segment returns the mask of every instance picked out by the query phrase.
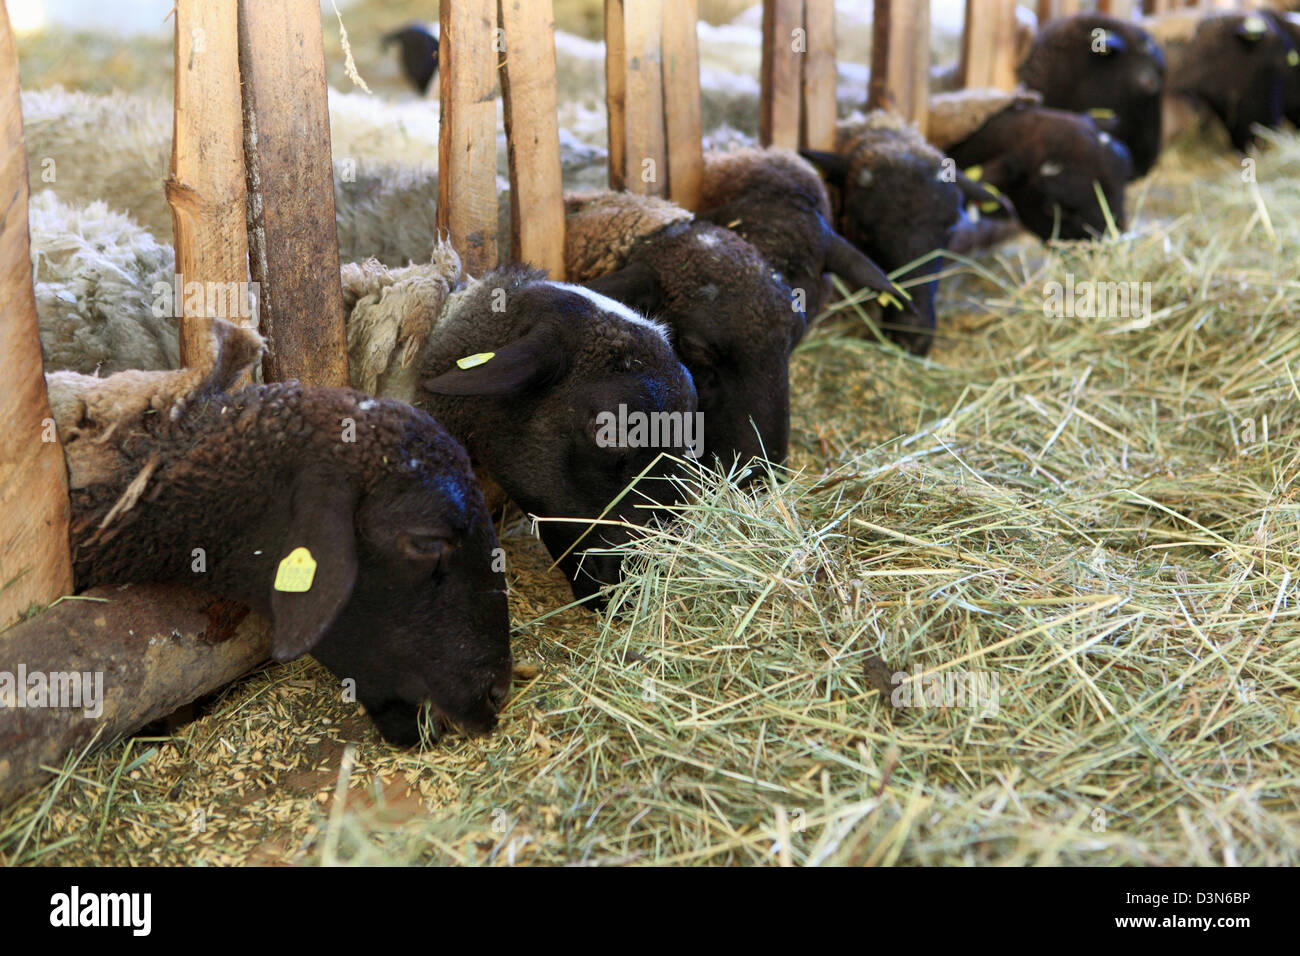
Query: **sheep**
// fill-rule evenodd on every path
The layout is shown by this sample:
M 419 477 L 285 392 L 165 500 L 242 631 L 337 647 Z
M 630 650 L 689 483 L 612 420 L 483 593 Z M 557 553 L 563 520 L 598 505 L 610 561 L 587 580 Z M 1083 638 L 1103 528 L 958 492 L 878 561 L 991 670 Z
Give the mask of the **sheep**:
M 385 48 L 396 43 L 400 45 L 402 73 L 419 94 L 426 94 L 438 68 L 438 38 L 423 24 L 413 23 L 383 36 L 382 41 Z
M 1024 86 L 1040 92 L 1047 107 L 1101 115 L 1113 115 L 1116 122 L 1112 132 L 1129 148 L 1134 178 L 1145 175 L 1155 163 L 1161 147 L 1161 102 L 1165 77 L 1165 59 L 1153 36 L 1132 21 L 1104 15 L 1081 14 L 1052 20 L 1043 27 L 1017 71 Z
M 1300 128 L 1300 14 L 1281 11 L 1260 11 L 1268 17 L 1276 28 L 1289 44 L 1285 59 L 1287 64 L 1282 79 L 1281 102 L 1281 113 L 1295 128 Z
M 217 319 L 212 325 L 212 363 L 179 371 L 126 371 L 104 378 L 54 371 L 45 377 L 53 416 L 68 466 L 71 507 L 70 537 L 76 588 L 135 582 L 181 582 L 245 603 L 273 620 L 272 655 L 283 662 L 309 652 L 342 679 L 355 679 L 357 695 L 386 741 L 405 746 L 419 741 L 418 707 L 428 699 L 439 724 L 454 723 L 471 732 L 489 732 L 508 693 L 511 670 L 508 615 L 493 526 L 464 452 L 443 428 L 426 414 L 396 401 L 374 399 L 349 389 L 308 388 L 291 381 L 226 391 L 257 361 L 263 343 L 256 333 Z
M 928 139 L 964 169 L 978 168 L 978 179 L 1008 196 L 1021 223 L 1041 238 L 1083 239 L 1103 234 L 1107 228 L 1107 210 L 1119 230 L 1125 228 L 1124 189 L 1132 168 L 1127 148 L 1087 116 L 1043 107 L 1039 95 L 1028 91 L 968 90 L 931 97 Z M 1098 200 L 1094 183 L 1100 186 L 1107 208 Z
M 1182 99 L 1213 114 L 1226 128 L 1233 148 L 1244 153 L 1254 141 L 1253 126 L 1278 127 L 1282 121 L 1281 102 L 1284 76 L 1288 68 L 1287 55 L 1294 47 L 1272 18 L 1259 13 L 1216 11 L 1198 17 L 1194 14 L 1176 13 L 1147 18 L 1142 23 L 1163 46 L 1168 63 L 1167 90 L 1169 97 Z
M 909 123 L 888 111 L 873 111 L 861 119 L 841 121 L 837 126 L 837 152 L 801 151 L 827 177 L 836 210 L 836 227 L 847 239 L 874 261 L 893 273 L 935 251 L 950 247 L 958 227 L 965 222 L 963 207 L 965 200 L 998 207 L 1001 200 L 962 174 Z M 931 345 L 936 322 L 934 299 L 937 282 L 928 280 L 909 291 L 921 320 L 917 325 L 887 329 L 905 348 L 924 355 Z M 912 270 L 918 279 L 938 272 L 943 259 L 936 257 Z
M 702 419 L 707 426 L 702 452 L 707 462 L 717 458 L 724 468 L 758 459 L 783 464 L 789 447 L 789 354 L 803 333 L 805 317 L 794 294 L 752 245 L 723 227 L 694 220 L 690 213 L 660 198 L 607 191 L 567 196 L 565 265 L 568 276 L 643 313 L 657 317 L 670 327 L 674 348 L 694 380 Z M 760 475 L 751 470 L 748 480 Z
M 900 307 L 904 324 L 915 325 L 922 321 L 906 297 L 889 279 L 880 267 L 835 231 L 827 190 L 814 166 L 793 151 L 779 148 L 743 148 L 705 154 L 699 218 L 727 227 L 752 243 L 793 289 L 803 293 L 806 314 L 811 317 L 820 313 L 830 290 L 824 273 L 839 275 L 853 289 L 868 288 L 889 295 Z
M 498 486 L 527 513 L 562 520 L 542 522 L 540 536 L 579 599 L 596 609 L 604 604 L 600 589 L 619 580 L 621 559 L 607 550 L 626 541 L 685 492 L 677 479 L 690 471 L 685 463 L 701 450 L 693 379 L 672 350 L 665 328 L 604 295 L 579 286 L 550 281 L 539 271 L 517 264 L 503 266 L 472 280 L 461 275 L 459 259 L 449 246 L 439 245 L 431 263 L 391 269 L 373 260 L 343 267 L 342 280 L 348 316 L 349 369 L 353 384 L 411 402 L 434 415 L 468 450 L 480 477 Z M 610 430 L 614 420 L 633 424 L 621 435 Z M 634 421 L 651 426 L 637 433 Z

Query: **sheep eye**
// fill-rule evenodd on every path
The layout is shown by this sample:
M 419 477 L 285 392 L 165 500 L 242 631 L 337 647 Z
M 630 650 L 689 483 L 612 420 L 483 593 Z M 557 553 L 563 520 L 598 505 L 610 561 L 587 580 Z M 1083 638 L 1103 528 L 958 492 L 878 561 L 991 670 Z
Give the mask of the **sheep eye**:
M 399 547 L 404 556 L 412 559 L 424 561 L 440 561 L 452 550 L 452 543 L 446 536 L 435 533 L 403 532 L 399 534 Z

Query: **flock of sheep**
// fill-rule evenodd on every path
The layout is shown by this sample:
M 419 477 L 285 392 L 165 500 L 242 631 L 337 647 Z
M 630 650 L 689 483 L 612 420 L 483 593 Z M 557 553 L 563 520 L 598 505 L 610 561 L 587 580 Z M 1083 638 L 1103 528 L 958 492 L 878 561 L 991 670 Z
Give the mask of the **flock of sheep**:
M 171 115 L 127 98 L 29 92 L 23 102 L 34 188 L 44 161 L 112 138 L 133 150 L 106 150 L 78 194 L 36 193 L 31 204 L 33 259 L 50 398 L 69 466 L 76 586 L 168 580 L 199 586 L 245 602 L 272 619 L 277 660 L 309 652 L 357 688 L 359 699 L 389 742 L 416 742 L 420 704 L 429 701 L 438 724 L 487 731 L 508 695 L 512 670 L 503 562 L 491 515 L 507 499 L 541 521 L 540 537 L 577 596 L 594 608 L 621 571 L 617 549 L 690 495 L 693 468 L 718 465 L 751 482 L 785 460 L 789 436 L 789 356 L 828 300 L 832 273 L 853 290 L 872 290 L 879 328 L 908 351 L 926 353 L 936 330 L 935 288 L 942 250 L 984 246 L 1022 227 L 1045 239 L 1092 239 L 1125 227 L 1124 186 L 1156 163 L 1172 97 L 1218 117 L 1238 150 L 1249 146 L 1254 126 L 1300 121 L 1300 22 L 1266 10 L 1134 23 L 1090 14 L 1053 21 L 1040 31 L 1021 66 L 1022 89 L 938 93 L 931 104 L 928 137 L 884 112 L 842 122 L 833 154 L 751 147 L 707 154 L 701 209 L 694 214 L 660 199 L 600 191 L 567 197 L 566 284 L 515 262 L 472 278 L 433 232 L 434 173 L 375 161 L 336 161 L 336 201 L 353 391 L 280 383 L 247 385 L 263 349 L 256 331 L 216 321 L 211 368 L 177 370 L 175 319 L 150 308 L 156 283 L 170 283 L 174 266 L 162 193 Z M 680 428 L 603 440 L 603 417 L 676 424 L 698 414 L 705 425 L 702 445 Z M 134 219 L 92 201 L 125 197 Z M 194 571 L 194 548 L 207 555 L 202 573 Z

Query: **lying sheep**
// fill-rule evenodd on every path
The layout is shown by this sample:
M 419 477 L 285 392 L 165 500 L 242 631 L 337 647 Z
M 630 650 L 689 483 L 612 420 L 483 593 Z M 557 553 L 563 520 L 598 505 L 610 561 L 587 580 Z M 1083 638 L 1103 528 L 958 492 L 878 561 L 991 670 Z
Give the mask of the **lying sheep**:
M 890 295 L 895 303 L 906 303 L 906 297 L 879 267 L 835 230 L 826 187 L 812 164 L 791 150 L 776 148 L 746 148 L 705 154 L 699 218 L 731 229 L 753 244 L 793 289 L 804 294 L 806 315 L 813 318 L 822 310 L 830 289 L 825 273 L 837 274 L 852 290 L 867 288 Z M 902 322 L 916 324 L 922 320 L 908 303 L 902 307 Z
M 863 118 L 838 123 L 836 153 L 802 150 L 802 154 L 821 170 L 831 187 L 838 230 L 871 259 L 892 273 L 936 251 L 948 248 L 959 225 L 964 222 L 963 204 L 968 201 L 999 207 L 999 198 L 971 181 L 903 119 L 888 111 L 873 111 Z M 914 326 L 887 329 L 899 342 L 914 353 L 926 354 L 932 342 L 936 321 L 934 300 L 937 282 L 931 281 L 911 287 L 910 294 L 921 321 Z M 918 279 L 936 273 L 942 265 L 941 256 L 914 268 L 910 274 Z
M 1127 146 L 1132 160 L 1134 177 L 1145 175 L 1155 163 L 1161 146 L 1161 100 L 1164 87 L 1165 59 L 1153 36 L 1132 21 L 1104 15 L 1081 14 L 1052 20 L 1042 28 L 1017 73 L 1026 87 L 1040 92 L 1047 107 L 1114 117 L 1113 134 Z
M 70 532 L 76 588 L 132 582 L 171 582 L 192 585 L 248 604 L 274 621 L 273 654 L 280 661 L 309 652 L 342 679 L 355 679 L 357 694 L 386 740 L 403 746 L 418 742 L 418 705 L 429 699 L 437 718 L 480 733 L 490 730 L 507 695 L 512 670 L 503 575 L 493 567 L 496 534 L 462 448 L 431 417 L 399 402 L 372 399 L 349 389 L 306 388 L 293 381 L 226 392 L 256 361 L 262 348 L 257 334 L 219 320 L 213 325 L 213 365 L 173 372 L 128 371 L 102 379 L 65 371 L 46 375 L 51 407 L 68 466 L 72 514 Z
M 1021 223 L 1041 238 L 1084 239 L 1101 235 L 1107 230 L 1107 208 L 1118 229 L 1125 229 L 1124 190 L 1133 168 L 1126 146 L 1102 129 L 1088 116 L 1043 107 L 1037 93 L 993 90 L 970 90 L 931 98 L 928 139 L 968 172 L 977 168 L 979 180 L 1008 196 Z M 1103 209 L 1093 184 L 1099 185 L 1107 207 Z
M 568 276 L 670 326 L 674 348 L 694 380 L 705 430 L 704 460 L 719 459 L 724 468 L 756 458 L 783 463 L 787 453 L 789 429 L 788 355 L 803 334 L 805 317 L 789 288 L 749 243 L 721 226 L 695 221 L 690 213 L 665 200 L 626 193 L 598 192 L 567 197 L 565 265 Z
M 1270 17 L 1255 12 L 1217 11 L 1203 15 L 1176 13 L 1147 18 L 1143 24 L 1163 46 L 1168 63 L 1167 95 L 1187 101 L 1197 108 L 1207 110 L 1223 124 L 1235 149 L 1244 152 L 1254 140 L 1253 126 L 1277 127 L 1282 121 L 1281 101 L 1284 76 L 1288 69 L 1287 56 L 1293 45 Z
M 503 266 L 475 280 L 463 277 L 457 255 L 440 244 L 431 263 L 391 269 L 373 260 L 343 267 L 342 280 L 347 311 L 350 377 L 354 386 L 410 401 L 434 415 L 469 451 L 479 475 L 495 483 L 527 513 L 563 520 L 544 522 L 539 534 L 579 598 L 594 598 L 602 586 L 619 580 L 620 557 L 599 552 L 626 541 L 661 510 L 652 506 L 678 501 L 680 462 L 698 451 L 697 398 L 691 376 L 675 355 L 664 328 L 614 300 L 582 287 L 547 281 L 543 273 L 518 265 Z

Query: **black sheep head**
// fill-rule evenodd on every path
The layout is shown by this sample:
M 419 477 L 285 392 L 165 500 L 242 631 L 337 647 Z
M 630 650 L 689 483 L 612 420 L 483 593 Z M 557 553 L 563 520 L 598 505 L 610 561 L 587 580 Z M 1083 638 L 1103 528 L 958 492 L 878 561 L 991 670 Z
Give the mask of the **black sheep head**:
M 438 68 L 439 40 L 423 25 L 414 23 L 385 35 L 382 41 L 385 49 L 395 43 L 400 45 L 402 71 L 407 80 L 422 94 L 426 93 Z
M 682 500 L 683 463 L 698 451 L 697 395 L 690 375 L 674 353 L 663 328 L 613 300 L 577 286 L 531 280 L 506 296 L 504 327 L 528 330 L 486 352 L 425 370 L 420 401 L 442 419 L 440 408 L 458 402 L 449 415 L 466 424 L 457 431 L 475 460 L 525 512 L 543 518 L 540 536 L 579 599 L 588 598 L 588 607 L 600 608 L 599 591 L 621 578 L 621 557 L 601 552 L 627 542 L 667 506 Z M 471 293 L 484 299 L 466 308 L 491 313 L 492 280 L 488 277 Z
M 1286 66 L 1283 71 L 1281 97 L 1281 109 L 1283 117 L 1294 126 L 1300 129 L 1300 14 L 1274 11 L 1259 11 L 1264 15 L 1268 16 L 1288 45 L 1284 58 Z
M 1021 224 L 1042 238 L 1085 239 L 1102 236 L 1107 228 L 1106 216 L 1095 187 L 1099 186 L 1118 229 L 1125 229 L 1124 192 L 1132 167 L 1127 147 L 1085 115 L 1030 105 L 1015 105 L 994 116 L 974 134 L 949 149 L 950 156 L 965 170 L 978 166 L 979 180 L 997 188 L 1011 200 Z
M 1295 49 L 1289 38 L 1277 27 L 1274 19 L 1263 14 L 1230 12 L 1207 16 L 1198 25 L 1192 40 L 1171 65 L 1169 80 L 1169 92 L 1202 101 L 1225 125 L 1234 149 L 1244 152 L 1254 140 L 1253 126 L 1278 127 L 1282 119 L 1284 78 L 1289 70 L 1288 53 Z
M 450 722 L 470 732 L 491 731 L 508 692 L 511 673 L 508 614 L 500 555 L 492 522 L 465 455 L 446 432 L 424 413 L 406 406 L 359 396 L 361 408 L 379 406 L 389 414 L 357 416 L 359 429 L 388 440 L 358 449 L 364 441 L 338 449 L 341 457 L 362 453 L 373 471 L 339 467 L 325 455 L 286 478 L 287 504 L 254 533 L 277 543 L 259 549 L 268 561 L 282 561 L 302 547 L 316 564 L 308 591 L 282 590 L 268 582 L 270 614 L 274 622 L 273 655 L 281 661 L 309 652 L 342 679 L 354 679 L 357 696 L 387 741 L 402 746 L 417 743 L 420 703 L 430 701 L 437 730 Z M 317 433 L 338 432 L 333 420 Z
M 807 322 L 801 301 L 748 242 L 726 229 L 704 221 L 672 225 L 639 245 L 624 268 L 587 283 L 589 287 L 669 325 L 674 348 L 694 380 L 705 429 L 702 459 L 709 464 L 716 458 L 724 469 L 758 459 L 783 464 L 789 448 L 789 354 L 802 336 Z
M 1083 14 L 1051 20 L 1040 31 L 1018 73 L 1026 86 L 1043 94 L 1043 106 L 1115 118 L 1113 134 L 1127 146 L 1131 157 L 1133 177 L 1144 175 L 1156 162 L 1161 144 L 1161 98 L 1165 83 L 1165 56 L 1150 34 L 1133 22 L 1104 15 Z

